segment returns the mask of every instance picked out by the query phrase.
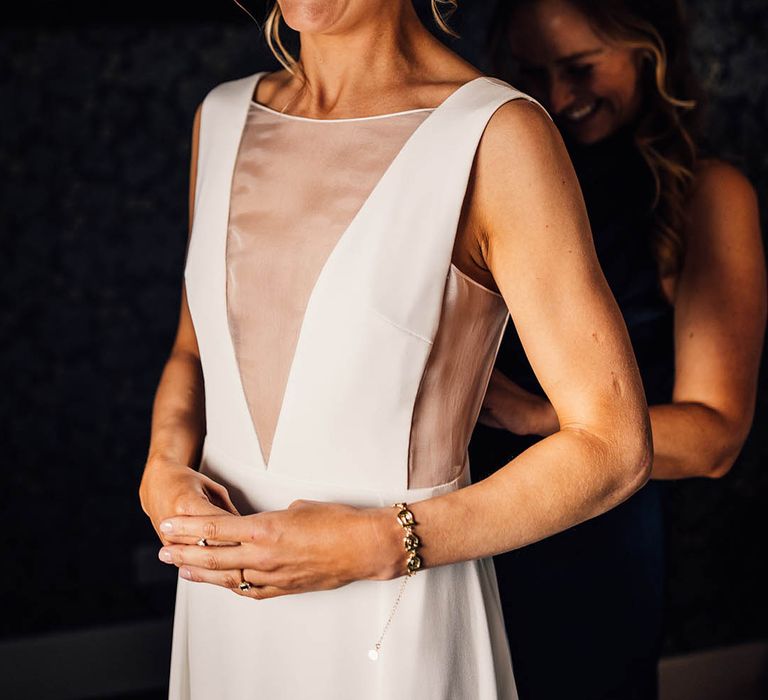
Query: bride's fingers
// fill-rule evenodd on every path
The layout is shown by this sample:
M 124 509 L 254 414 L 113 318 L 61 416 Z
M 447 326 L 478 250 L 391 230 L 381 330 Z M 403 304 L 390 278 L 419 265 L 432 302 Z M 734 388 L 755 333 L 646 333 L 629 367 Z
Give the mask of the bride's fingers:
M 241 578 L 241 569 L 219 570 L 214 571 L 205 568 L 188 565 L 183 565 L 179 571 L 179 575 L 186 580 L 198 583 L 207 583 L 229 589 L 238 594 L 259 599 L 289 594 L 290 590 L 274 585 L 281 579 L 277 574 L 246 569 L 242 572 L 245 577 Z M 243 581 L 251 585 L 240 588 Z
M 231 546 L 241 544 L 237 540 L 212 537 L 207 539 L 203 534 L 191 533 L 183 533 L 178 531 L 168 532 L 163 528 L 159 526 L 159 534 L 164 545 L 176 544 L 185 545 L 190 545 L 194 544 L 216 546 Z M 178 515 L 191 516 L 216 516 L 237 517 L 230 512 L 211 502 L 207 496 L 200 495 L 187 499 L 178 504 Z
M 188 565 L 213 571 L 221 571 L 247 568 L 253 564 L 254 546 L 239 544 L 232 546 L 203 547 L 192 545 L 173 545 L 165 546 L 158 552 L 158 557 L 166 563 L 173 564 L 177 566 Z
M 197 545 L 199 540 L 189 536 L 178 536 L 174 539 L 170 539 L 169 536 L 161 532 L 159 534 L 163 546 L 171 546 L 175 544 L 182 545 Z M 206 545 L 210 544 L 213 546 L 217 543 L 206 541 Z
M 204 538 L 197 538 L 192 536 L 170 535 L 161 532 L 161 540 L 164 547 L 177 545 L 182 546 L 190 546 L 194 545 L 201 548 L 208 547 L 231 547 L 239 545 L 239 542 L 219 540 L 211 540 Z
M 245 542 L 253 541 L 258 535 L 260 531 L 255 525 L 270 514 L 265 513 L 257 515 L 238 517 L 220 510 L 219 514 L 184 515 L 167 519 L 160 523 L 160 529 L 168 539 L 175 541 L 178 536 L 204 537 L 226 541 Z

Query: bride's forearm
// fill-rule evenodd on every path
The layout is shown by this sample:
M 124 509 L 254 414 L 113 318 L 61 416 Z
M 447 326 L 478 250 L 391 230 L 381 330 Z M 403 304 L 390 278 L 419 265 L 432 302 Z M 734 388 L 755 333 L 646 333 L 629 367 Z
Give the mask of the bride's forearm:
M 165 460 L 192 466 L 197 463 L 202 440 L 205 430 L 204 393 L 202 372 L 199 358 L 188 352 L 175 350 L 171 354 L 164 368 L 158 385 L 153 404 L 150 445 L 148 450 L 147 463 L 160 462 Z
M 647 481 L 651 459 L 651 447 L 641 439 L 612 440 L 610 444 L 588 431 L 566 427 L 532 446 L 488 478 L 457 491 L 409 504 L 417 522 L 415 529 L 422 543 L 420 550 L 424 566 L 430 567 L 494 555 L 530 544 L 598 515 L 619 504 Z M 400 536 L 396 528 L 385 526 L 395 547 Z M 381 514 L 385 518 L 393 519 L 391 512 Z

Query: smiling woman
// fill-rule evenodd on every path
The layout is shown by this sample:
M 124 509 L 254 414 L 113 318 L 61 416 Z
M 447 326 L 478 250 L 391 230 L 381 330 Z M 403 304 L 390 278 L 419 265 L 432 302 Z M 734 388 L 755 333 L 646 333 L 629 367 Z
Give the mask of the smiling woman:
M 596 142 L 627 123 L 637 111 L 641 95 L 634 89 L 640 68 L 636 55 L 630 47 L 606 45 L 583 23 L 573 25 L 573 18 L 563 17 L 556 33 L 558 57 L 549 66 L 546 62 L 546 45 L 518 30 L 510 32 L 510 41 L 520 49 L 519 61 L 521 77 L 537 91 L 548 91 L 551 109 L 567 130 L 584 143 Z M 572 84 L 589 85 L 589 89 L 579 92 L 576 99 L 572 93 Z M 536 7 L 530 7 L 527 12 L 538 14 Z
M 642 3 L 616 1 L 586 2 L 579 0 L 518 0 L 499 4 L 491 45 L 498 68 L 504 75 L 515 76 L 546 103 L 561 128 L 579 144 L 595 144 L 622 129 L 630 128 L 636 145 L 654 179 L 655 244 L 663 275 L 678 272 L 684 245 L 681 231 L 686 217 L 685 200 L 692 186 L 701 92 L 689 62 L 685 24 L 680 3 L 664 0 Z
M 627 324 L 650 406 L 655 451 L 651 482 L 618 507 L 593 520 L 520 551 L 497 557 L 496 567 L 521 698 L 628 698 L 648 700 L 657 697 L 657 664 L 661 646 L 664 575 L 664 541 L 660 479 L 724 476 L 736 459 L 752 422 L 766 312 L 765 268 L 755 191 L 745 177 L 731 165 L 702 155 L 695 138 L 696 92 L 685 49 L 685 28 L 679 4 L 668 0 L 519 0 L 500 4 L 494 47 L 499 68 L 547 106 L 562 129 L 584 194 L 598 257 Z M 479 466 L 500 465 L 559 428 L 559 420 L 532 366 L 524 336 L 511 329 L 502 343 L 480 420 L 473 442 L 473 460 Z M 554 662 L 562 673 L 550 673 Z

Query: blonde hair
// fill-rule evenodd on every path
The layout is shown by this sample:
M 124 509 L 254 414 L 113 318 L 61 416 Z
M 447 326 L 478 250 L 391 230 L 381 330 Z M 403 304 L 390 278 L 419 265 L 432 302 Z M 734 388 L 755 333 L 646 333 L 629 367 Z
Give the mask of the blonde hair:
M 656 27 L 645 19 L 626 16 L 608 26 L 595 26 L 597 31 L 629 48 L 637 49 L 647 62 L 647 78 L 651 88 L 646 94 L 647 104 L 641 111 L 634 130 L 634 139 L 638 150 L 650 170 L 655 186 L 653 199 L 650 206 L 654 216 L 654 248 L 661 276 L 678 273 L 686 252 L 685 230 L 687 223 L 687 201 L 694 182 L 694 171 L 698 157 L 698 150 L 686 115 L 692 115 L 698 106 L 698 100 L 681 98 L 671 93 L 682 88 L 681 81 L 672 79 L 666 43 Z
M 267 14 L 264 26 L 264 34 L 266 42 L 270 50 L 283 67 L 292 74 L 296 74 L 301 71 L 298 59 L 294 57 L 286 47 L 280 34 L 280 30 L 282 22 L 282 14 L 279 3 L 275 0 Z M 431 8 L 433 17 L 439 29 L 450 36 L 458 38 L 458 34 L 448 25 L 447 21 L 457 8 L 458 0 L 431 0 Z M 239 5 L 238 0 L 234 1 Z M 441 10 L 442 6 L 446 10 Z

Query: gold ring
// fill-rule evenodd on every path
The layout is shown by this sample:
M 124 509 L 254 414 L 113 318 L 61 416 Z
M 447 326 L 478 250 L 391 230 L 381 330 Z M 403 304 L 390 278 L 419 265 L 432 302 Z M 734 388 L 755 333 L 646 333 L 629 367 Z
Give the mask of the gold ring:
M 252 584 L 245 580 L 244 574 L 244 570 L 241 569 L 241 581 L 238 586 L 241 591 L 246 592 L 252 588 Z
M 196 543 L 199 546 L 204 547 L 208 546 L 208 543 L 205 537 L 199 539 Z

